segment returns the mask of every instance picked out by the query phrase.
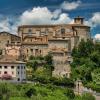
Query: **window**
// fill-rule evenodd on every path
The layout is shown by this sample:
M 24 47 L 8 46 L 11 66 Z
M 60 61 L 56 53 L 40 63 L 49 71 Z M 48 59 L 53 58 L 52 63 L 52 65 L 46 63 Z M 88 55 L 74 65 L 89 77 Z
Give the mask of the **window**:
M 0 70 L 2 67 L 3 66 L 0 66 Z
M 18 69 L 20 69 L 20 66 L 18 66 Z
M 27 48 L 27 52 L 28 54 L 28 50 Z
M 33 49 L 30 49 L 31 52 L 33 52 Z
M 61 37 L 64 39 L 65 39 L 65 37 Z
M 7 44 L 9 44 L 9 40 L 7 40 Z
M 11 69 L 14 69 L 14 66 L 11 66 Z
M 7 74 L 7 71 L 5 71 L 4 74 Z
M 19 75 L 19 72 L 18 73 Z
M 41 55 L 41 51 L 40 49 L 40 53 Z
M 63 27 L 61 30 L 61 34 L 65 34 L 65 29 Z
M 20 81 L 20 78 L 18 78 L 18 81 Z
M 7 66 L 4 66 L 5 69 L 7 69 Z
M 29 29 L 28 31 L 29 35 L 32 35 L 32 29 Z
M 72 61 L 68 61 L 68 64 L 72 63 L 70 62 Z
M 21 42 L 16 42 L 19 43 Z
M 1 70 L 0 73 L 1 75 Z
M 15 72 L 12 72 L 12 76 L 14 73 Z
M 29 33 L 32 32 L 32 29 L 29 29 L 28 31 Z

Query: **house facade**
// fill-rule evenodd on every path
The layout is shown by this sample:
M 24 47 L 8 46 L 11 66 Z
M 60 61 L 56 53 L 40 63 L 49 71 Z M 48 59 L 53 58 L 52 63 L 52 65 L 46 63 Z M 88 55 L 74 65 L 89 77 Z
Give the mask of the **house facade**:
M 19 82 L 17 83 L 22 82 L 26 80 L 26 63 L 21 61 L 15 60 L 16 59 L 11 56 L 3 56 L 1 60 L 0 58 L 0 81 L 6 81 L 6 80 L 10 82 Z

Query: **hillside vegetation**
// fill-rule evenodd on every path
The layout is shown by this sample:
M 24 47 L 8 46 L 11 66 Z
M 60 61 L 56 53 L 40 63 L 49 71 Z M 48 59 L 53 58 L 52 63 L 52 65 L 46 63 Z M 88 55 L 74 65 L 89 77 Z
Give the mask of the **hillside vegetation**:
M 72 71 L 72 79 L 75 80 L 78 78 L 78 79 L 82 80 L 83 84 L 88 87 L 92 88 L 92 89 L 97 91 L 100 92 L 100 43 L 93 43 L 93 41 L 91 40 L 87 40 L 86 42 L 83 40 L 81 40 L 81 41 L 77 47 L 74 47 L 73 51 L 72 52 L 73 62 L 71 63 Z
M 82 95 L 83 96 L 78 96 L 74 94 L 73 90 L 66 88 L 59 87 L 51 85 L 47 84 L 49 85 L 33 84 L 14 84 L 4 83 L 0 83 L 0 100 L 95 100 L 95 99 L 92 95 L 87 93 Z

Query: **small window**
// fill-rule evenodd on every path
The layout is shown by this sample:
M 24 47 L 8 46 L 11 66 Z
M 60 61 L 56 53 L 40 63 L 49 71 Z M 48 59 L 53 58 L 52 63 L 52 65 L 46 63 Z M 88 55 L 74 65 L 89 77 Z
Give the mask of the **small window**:
M 20 81 L 20 78 L 18 78 L 18 81 Z
M 20 66 L 18 66 L 18 69 L 20 69 Z
M 2 67 L 3 66 L 0 66 L 0 70 Z
M 4 74 L 7 74 L 7 71 L 5 71 Z
M 21 66 L 21 69 L 25 68 L 23 67 L 25 66 Z
M 4 66 L 5 69 L 7 69 L 7 66 Z
M 28 50 L 27 48 L 27 52 L 28 54 Z
M 15 72 L 12 72 L 12 76 L 14 73 Z
M 30 49 L 31 52 L 33 52 L 33 49 Z
M 61 30 L 61 34 L 65 34 L 65 29 L 63 27 Z
M 19 72 L 18 73 L 19 75 Z
M 65 39 L 65 37 L 61 37 L 64 39 Z
M 14 66 L 11 66 L 11 69 L 14 69 Z
M 40 53 L 41 55 L 41 51 L 40 49 Z
M 28 32 L 30 36 L 32 33 L 32 29 L 29 29 Z
M 68 61 L 68 64 L 72 63 L 70 62 L 72 61 Z
M 9 44 L 9 40 L 7 40 L 7 44 Z
M 29 29 L 28 31 L 29 33 L 32 32 L 32 29 Z

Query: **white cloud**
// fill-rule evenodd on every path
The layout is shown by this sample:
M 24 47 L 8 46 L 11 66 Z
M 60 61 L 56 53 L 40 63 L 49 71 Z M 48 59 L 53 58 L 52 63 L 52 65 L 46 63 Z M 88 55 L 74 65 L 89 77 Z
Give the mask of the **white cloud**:
M 55 19 L 59 17 L 58 16 L 62 13 L 61 9 L 57 9 L 53 12 L 53 16 Z
M 0 32 L 3 31 L 11 32 L 11 33 L 15 34 L 17 31 L 17 27 L 21 25 L 33 25 L 48 24 L 67 24 L 71 22 L 72 20 L 67 13 L 62 13 L 62 10 L 60 9 L 56 9 L 55 11 L 51 11 L 46 7 L 37 7 L 33 8 L 34 9 L 24 11 L 19 17 L 13 17 L 15 16 L 11 17 L 7 17 L 6 20 L 4 18 L 3 21 L 0 15 Z M 3 15 L 2 17 L 4 17 Z
M 13 20 L 14 19 L 7 17 L 2 16 L 4 15 L 0 15 L 0 32 L 7 31 L 5 32 L 10 32 L 14 34 L 17 32 L 17 24 L 18 26 L 17 22 L 17 18 Z
M 74 2 L 76 1 L 72 2 L 65 1 L 61 4 L 61 8 L 65 10 L 70 10 L 68 11 L 73 10 L 80 6 L 81 2 L 82 1 L 77 0 L 79 1 Z
M 8 20 L 9 19 L 2 19 L 0 22 L 0 31 L 10 31 L 9 26 L 10 26 Z
M 96 25 L 100 25 L 100 12 L 93 13 L 93 16 L 87 21 L 85 21 L 85 24 L 91 26 L 92 28 L 98 26 Z
M 24 11 L 20 16 L 16 17 L 12 16 L 14 17 L 10 17 L 4 18 L 4 16 L 0 15 L 0 32 L 3 31 L 11 32 L 11 33 L 15 34 L 17 31 L 18 26 L 23 25 L 32 25 L 47 24 L 67 24 L 71 23 L 71 24 L 73 23 L 73 19 L 69 17 L 69 14 L 67 13 L 63 13 L 61 9 L 56 9 L 55 11 L 51 11 L 46 7 L 37 7 L 33 8 L 34 9 Z M 98 26 L 96 25 L 100 25 L 100 12 L 95 12 L 97 13 L 94 13 L 92 17 L 89 20 L 85 21 L 85 24 L 91 26 L 92 28 Z M 77 2 L 79 2 L 78 0 Z
M 49 23 L 49 22 L 53 16 L 52 12 L 51 12 L 45 7 L 42 8 L 38 7 L 36 8 L 31 9 L 33 10 L 28 10 L 24 12 L 23 13 L 20 17 L 21 24 L 40 24 L 41 22 L 41 24 L 45 23 Z
M 100 25 L 100 12 L 95 12 L 97 13 L 94 13 L 92 18 L 89 20 L 93 23 L 92 24 L 96 25 L 94 26 Z
M 38 8 L 33 8 L 32 10 L 28 10 L 24 12 L 23 13 L 20 17 L 20 23 L 23 24 L 36 24 L 34 25 L 39 24 L 62 24 L 60 23 L 64 24 L 62 23 L 68 23 L 72 20 L 71 19 L 68 15 L 69 14 L 62 13 L 60 9 L 58 9 L 52 12 L 46 7 L 41 7 L 43 8 L 39 7 L 36 7 Z
M 96 34 L 95 37 L 96 40 L 100 40 L 100 34 Z

